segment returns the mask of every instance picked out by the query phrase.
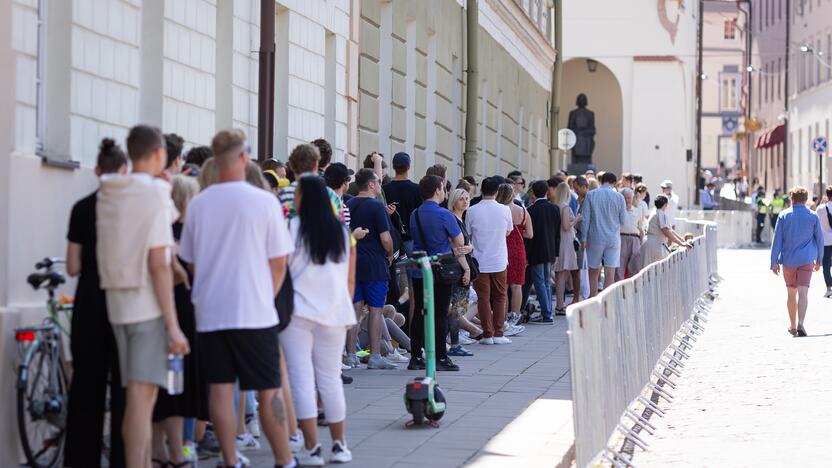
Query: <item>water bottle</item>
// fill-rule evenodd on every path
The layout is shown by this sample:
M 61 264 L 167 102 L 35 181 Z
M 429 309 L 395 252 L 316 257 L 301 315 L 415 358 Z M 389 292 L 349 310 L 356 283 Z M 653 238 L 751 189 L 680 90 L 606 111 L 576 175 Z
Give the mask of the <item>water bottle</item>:
M 178 395 L 184 392 L 184 356 L 181 354 L 169 354 L 168 357 L 167 384 L 167 391 L 169 395 Z

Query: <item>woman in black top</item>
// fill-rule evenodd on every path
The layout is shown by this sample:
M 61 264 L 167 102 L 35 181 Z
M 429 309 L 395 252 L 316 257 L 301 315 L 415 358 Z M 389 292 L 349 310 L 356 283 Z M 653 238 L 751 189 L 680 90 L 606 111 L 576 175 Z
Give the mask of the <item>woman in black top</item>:
M 67 273 L 71 276 L 79 275 L 71 323 L 70 346 L 73 359 L 73 375 L 69 393 L 66 435 L 64 450 L 64 466 L 79 467 L 97 467 L 101 465 L 102 442 L 107 390 L 108 382 L 110 390 L 111 431 L 110 454 L 110 467 L 125 467 L 123 443 L 120 430 L 125 404 L 124 390 L 121 386 L 118 356 L 112 329 L 108 318 L 104 291 L 100 288 L 96 254 L 96 191 L 76 203 L 72 210 L 69 223 L 67 257 Z M 127 172 L 127 158 L 122 149 L 111 139 L 103 139 L 97 159 L 96 175 Z

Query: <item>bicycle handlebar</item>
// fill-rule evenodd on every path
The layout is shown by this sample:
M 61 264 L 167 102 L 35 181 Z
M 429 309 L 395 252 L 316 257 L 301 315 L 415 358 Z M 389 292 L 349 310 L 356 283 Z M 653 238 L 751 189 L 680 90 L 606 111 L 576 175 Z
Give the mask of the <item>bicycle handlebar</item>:
M 455 259 L 456 257 L 452 252 L 448 253 L 430 256 L 424 251 L 415 251 L 411 256 L 396 263 L 397 269 L 402 269 L 406 270 L 413 269 L 420 269 L 420 259 L 427 257 L 431 264 L 435 265 L 444 260 Z
M 35 268 L 38 269 L 48 269 L 57 264 L 64 264 L 66 263 L 65 259 L 57 257 L 45 257 L 41 262 L 36 263 Z

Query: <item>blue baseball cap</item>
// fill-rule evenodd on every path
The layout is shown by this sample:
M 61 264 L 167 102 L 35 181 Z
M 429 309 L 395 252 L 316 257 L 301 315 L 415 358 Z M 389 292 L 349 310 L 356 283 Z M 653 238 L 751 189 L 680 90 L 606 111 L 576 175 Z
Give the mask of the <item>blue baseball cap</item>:
M 411 166 L 411 159 L 409 155 L 404 152 L 398 152 L 393 156 L 392 160 L 392 164 L 394 168 L 402 168 Z

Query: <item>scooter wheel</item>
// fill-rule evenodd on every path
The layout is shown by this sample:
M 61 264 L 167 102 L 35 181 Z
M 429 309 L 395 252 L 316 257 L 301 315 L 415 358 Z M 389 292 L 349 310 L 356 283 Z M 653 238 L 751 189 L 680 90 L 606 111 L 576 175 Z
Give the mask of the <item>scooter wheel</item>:
M 427 402 L 421 401 L 410 401 L 410 407 L 411 413 L 413 417 L 413 425 L 422 425 L 424 422 L 424 418 L 426 410 Z
M 439 386 L 434 386 L 434 400 L 437 402 L 446 403 L 446 400 Z M 444 415 L 444 411 L 440 412 L 434 413 L 429 413 L 425 416 L 431 421 L 437 421 L 441 419 Z

